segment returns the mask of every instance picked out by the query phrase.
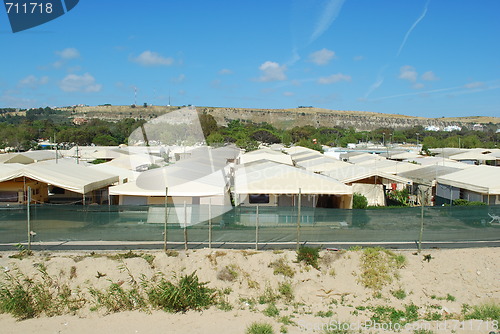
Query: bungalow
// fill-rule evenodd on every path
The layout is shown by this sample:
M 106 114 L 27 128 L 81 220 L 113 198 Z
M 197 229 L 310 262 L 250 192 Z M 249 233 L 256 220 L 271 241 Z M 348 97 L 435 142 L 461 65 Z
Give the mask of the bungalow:
M 451 203 L 454 199 L 464 199 L 470 201 L 478 201 L 493 205 L 494 204 L 500 204 L 500 168 L 497 167 L 481 165 L 459 171 L 438 177 L 437 180 L 436 200 L 435 204 L 439 205 L 447 203 Z
M 233 195 L 236 205 L 247 206 L 297 206 L 299 191 L 301 195 L 301 205 L 308 207 L 341 208 L 352 208 L 352 187 L 346 185 L 329 177 L 291 166 L 268 161 L 258 161 L 253 163 L 235 166 Z

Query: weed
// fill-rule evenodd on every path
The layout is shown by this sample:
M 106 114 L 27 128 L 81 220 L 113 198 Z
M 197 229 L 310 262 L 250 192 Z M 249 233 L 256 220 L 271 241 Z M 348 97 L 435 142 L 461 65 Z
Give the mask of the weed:
M 438 321 L 442 320 L 442 314 L 439 312 L 427 312 L 424 316 L 424 320 L 429 321 Z
M 266 286 L 266 287 L 263 294 L 257 298 L 259 303 L 260 304 L 272 303 L 279 299 L 279 295 L 276 294 L 270 286 Z
M 289 316 L 283 316 L 279 318 L 279 322 L 280 322 L 284 325 L 293 325 L 297 324 L 295 322 L 291 320 L 291 316 L 287 315 Z
M 334 314 L 332 310 L 327 310 L 329 311 L 324 312 L 326 311 L 320 311 L 315 314 L 315 316 L 319 317 L 328 318 L 332 316 L 334 315 L 332 314 Z
M 165 252 L 168 257 L 178 257 L 179 253 L 178 251 L 172 250 L 168 250 Z
M 452 295 L 451 295 L 448 293 L 445 299 L 448 301 L 452 301 L 450 302 L 456 301 L 456 298 Z
M 62 284 L 48 275 L 44 268 L 39 268 L 39 273 L 41 277 L 36 277 L 30 278 L 18 271 L 15 276 L 8 273 L 4 273 L 5 277 L 4 281 L 0 283 L 0 313 L 9 313 L 19 320 L 32 318 L 44 314 L 48 316 L 62 315 L 68 313 L 73 313 L 85 305 L 85 300 L 80 297 L 79 291 L 72 291 L 67 284 Z
M 162 309 L 169 312 L 185 312 L 189 310 L 201 310 L 207 308 L 215 303 L 215 289 L 206 287 L 207 282 L 200 282 L 195 271 L 191 274 L 182 276 L 176 284 L 169 282 L 163 278 L 157 283 L 151 286 L 147 282 L 143 281 L 144 286 L 149 300 L 153 307 Z
M 470 307 L 464 303 L 462 310 L 463 309 L 464 316 L 466 320 L 472 319 L 485 320 L 490 320 L 500 322 L 500 305 L 493 303 L 484 303 L 486 304 L 477 305 Z
M 71 266 L 70 269 L 69 279 L 73 279 L 77 277 L 77 270 L 76 266 Z
M 246 258 L 246 257 L 251 256 L 259 253 L 256 251 L 242 250 L 240 251 L 242 255 Z
M 335 277 L 336 276 L 336 272 L 334 268 L 332 268 L 331 270 L 330 268 L 329 274 L 330 276 Z
M 94 298 L 94 305 L 90 310 L 96 310 L 102 308 L 106 309 L 108 313 L 113 313 L 123 311 L 142 309 L 146 308 L 146 301 L 145 299 L 137 288 L 126 289 L 122 287 L 120 283 L 111 282 L 110 286 L 105 291 L 98 290 L 91 287 L 89 290 L 90 295 Z
M 280 283 L 278 289 L 278 290 L 283 298 L 288 302 L 292 301 L 294 298 L 293 289 L 291 283 Z
M 399 290 L 391 291 L 391 294 L 396 298 L 401 300 L 407 297 L 407 296 L 406 292 L 402 289 L 397 289 Z
M 434 334 L 434 331 L 426 329 L 417 329 L 413 331 L 413 334 Z
M 288 332 L 288 330 L 286 326 L 285 325 L 281 325 L 280 329 L 280 333 L 287 334 Z
M 394 325 L 397 324 L 403 325 L 405 324 L 414 322 L 418 320 L 418 305 L 410 304 L 406 305 L 404 310 L 398 310 L 393 307 L 387 306 L 382 306 L 372 307 L 368 308 L 373 312 L 371 319 L 374 323 L 382 323 Z
M 361 262 L 362 271 L 360 281 L 366 287 L 375 290 L 380 290 L 385 285 L 392 282 L 393 278 L 397 277 L 397 270 L 406 264 L 406 258 L 402 255 L 398 255 L 388 250 L 376 247 L 378 248 L 368 248 L 364 249 Z
M 12 255 L 8 257 L 10 258 L 19 259 L 21 260 L 25 258 L 29 257 L 33 255 L 33 251 L 27 249 L 20 243 L 16 245 L 17 250 L 18 248 L 18 253 Z
M 279 315 L 279 311 L 275 304 L 273 303 L 269 303 L 269 305 L 265 308 L 263 312 L 266 316 L 271 317 L 276 317 Z
M 281 274 L 285 276 L 285 277 L 289 277 L 291 278 L 294 276 L 295 272 L 292 267 L 285 262 L 285 258 L 281 258 L 277 260 L 272 262 L 267 266 L 274 269 L 273 273 L 276 275 Z
M 227 253 L 223 251 L 217 251 L 214 253 L 212 253 L 205 256 L 208 258 L 212 265 L 214 265 L 214 266 L 218 264 L 217 261 L 217 257 L 227 256 Z
M 248 326 L 245 332 L 245 334 L 274 334 L 274 332 L 273 328 L 271 324 L 265 323 L 254 322 Z
M 312 266 L 314 268 L 319 270 L 319 264 L 318 262 L 320 258 L 319 252 L 321 248 L 307 247 L 301 247 L 297 252 L 297 262 L 303 262 L 308 265 Z

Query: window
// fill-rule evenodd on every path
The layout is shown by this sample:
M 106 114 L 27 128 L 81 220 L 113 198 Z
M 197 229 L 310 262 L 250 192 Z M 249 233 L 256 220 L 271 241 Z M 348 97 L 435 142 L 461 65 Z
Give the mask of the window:
M 18 192 L 16 191 L 0 191 L 0 202 L 18 202 Z
M 269 195 L 267 194 L 253 194 L 249 195 L 249 203 L 252 204 L 268 204 L 269 202 Z

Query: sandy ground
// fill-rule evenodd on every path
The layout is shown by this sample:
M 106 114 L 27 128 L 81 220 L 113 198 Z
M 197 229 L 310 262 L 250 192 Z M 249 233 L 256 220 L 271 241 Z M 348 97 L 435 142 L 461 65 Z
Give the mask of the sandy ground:
M 374 327 L 357 330 L 360 325 L 369 323 L 373 312 L 365 308 L 381 305 L 401 309 L 412 303 L 418 306 L 422 319 L 428 313 L 438 313 L 443 317 L 458 318 L 463 304 L 476 305 L 489 302 L 500 303 L 500 248 L 480 248 L 449 250 L 426 250 L 416 256 L 413 251 L 396 251 L 406 257 L 407 263 L 403 268 L 394 270 L 391 282 L 378 291 L 362 286 L 361 251 L 321 251 L 320 270 L 296 262 L 296 253 L 292 251 L 195 250 L 178 252 L 177 256 L 168 256 L 162 252 L 135 252 L 150 255 L 155 259 L 149 263 L 143 258 L 111 259 L 107 256 L 115 253 L 100 253 L 92 255 L 88 253 L 63 252 L 51 253 L 42 252 L 21 260 L 10 258 L 13 253 L 0 253 L 0 280 L 5 280 L 5 272 L 12 274 L 20 272 L 36 279 L 41 264 L 47 268 L 48 274 L 56 280 L 67 283 L 74 289 L 79 288 L 85 296 L 89 287 L 105 289 L 114 281 L 126 287 L 131 278 L 149 280 L 160 272 L 168 279 L 175 281 L 175 276 L 196 272 L 201 281 L 208 282 L 209 287 L 230 291 L 226 300 L 234 307 L 229 312 L 213 307 L 202 312 L 190 311 L 184 314 L 174 314 L 161 311 L 130 311 L 108 314 L 105 310 L 91 311 L 91 305 L 86 305 L 74 315 L 48 317 L 43 315 L 38 318 L 18 321 L 8 314 L 0 314 L 0 333 L 239 333 L 243 333 L 252 322 L 266 322 L 272 324 L 276 334 L 285 329 L 289 333 L 324 333 L 324 328 L 342 323 L 350 325 L 354 332 L 371 333 L 394 332 Z M 414 333 L 414 328 L 430 328 L 435 333 L 487 333 L 495 329 L 492 322 L 445 320 L 414 323 L 400 333 Z M 279 286 L 284 283 L 290 284 L 293 289 L 293 300 L 282 298 L 275 302 L 280 316 L 271 317 L 264 314 L 267 305 L 256 302 L 268 289 L 278 294 Z M 280 259 L 290 266 L 295 275 L 291 278 L 275 273 L 269 264 Z M 221 279 L 221 271 L 228 266 L 238 276 L 231 281 Z M 399 300 L 391 293 L 402 289 L 407 296 Z M 294 324 L 283 325 L 283 317 L 288 317 Z M 431 261 L 424 260 L 424 255 L 431 255 Z

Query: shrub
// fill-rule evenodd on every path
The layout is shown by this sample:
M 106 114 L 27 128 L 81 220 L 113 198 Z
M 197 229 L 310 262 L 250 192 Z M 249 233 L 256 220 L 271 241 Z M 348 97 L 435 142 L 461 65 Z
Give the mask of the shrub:
M 354 193 L 353 196 L 353 204 L 352 208 L 355 209 L 366 209 L 368 205 L 368 203 L 367 198 L 363 195 L 358 193 Z
M 297 252 L 297 262 L 303 262 L 319 270 L 319 266 L 318 262 L 319 258 L 320 258 L 319 253 L 320 248 L 306 247 L 301 247 Z
M 216 300 L 216 290 L 206 287 L 207 282 L 199 282 L 198 277 L 194 271 L 192 274 L 182 276 L 176 285 L 162 278 L 159 283 L 152 286 L 146 286 L 147 290 L 147 295 L 152 306 L 170 312 L 185 312 L 189 310 L 201 310 L 215 304 Z
M 486 203 L 478 201 L 470 201 L 463 199 L 456 199 L 452 201 L 452 205 L 457 206 L 468 206 L 483 205 L 487 205 Z

